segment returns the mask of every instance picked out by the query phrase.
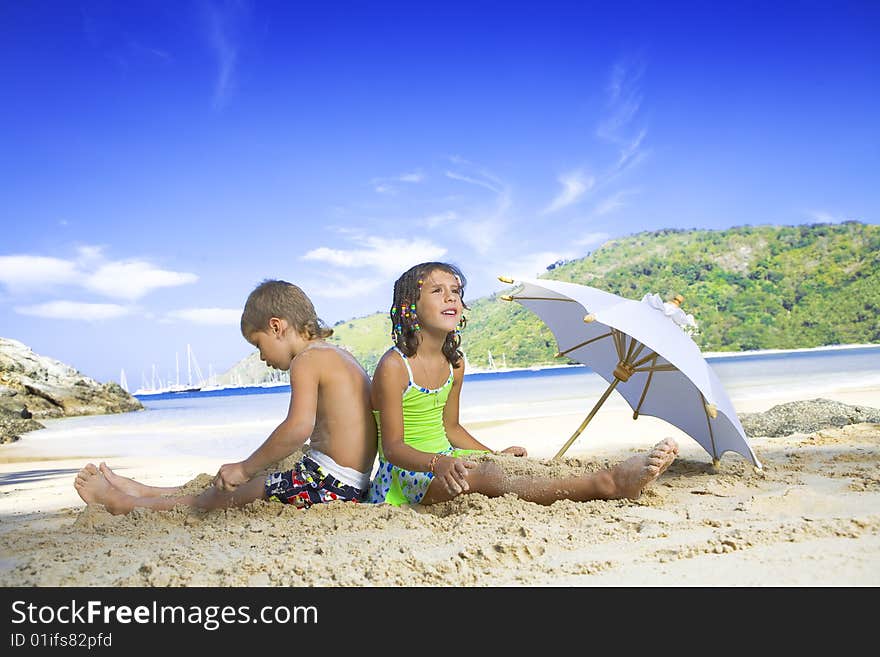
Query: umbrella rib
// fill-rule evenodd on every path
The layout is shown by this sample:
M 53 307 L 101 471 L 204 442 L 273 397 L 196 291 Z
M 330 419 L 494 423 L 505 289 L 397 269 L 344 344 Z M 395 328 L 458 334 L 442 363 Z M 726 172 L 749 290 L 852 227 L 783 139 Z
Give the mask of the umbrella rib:
M 670 364 L 653 365 L 643 368 L 638 368 L 633 371 L 638 372 L 651 372 L 674 371 L 678 371 L 678 368 Z M 656 361 L 656 355 L 653 360 Z
M 630 341 L 624 361 L 625 362 L 630 363 L 633 357 L 634 357 L 633 352 L 637 344 L 641 344 L 631 336 L 630 336 Z M 641 351 L 641 349 L 638 350 Z
M 609 332 L 593 338 L 584 342 L 578 344 L 558 353 L 556 357 L 560 357 L 569 353 L 577 349 L 587 345 L 598 340 L 613 335 Z
M 623 351 L 624 347 L 623 340 L 623 334 L 616 329 L 612 329 L 612 333 L 614 338 L 615 346 L 619 360 L 622 361 L 624 356 Z
M 640 411 L 641 406 L 645 399 L 647 392 L 652 380 L 653 374 L 655 370 L 652 368 L 648 368 L 649 375 L 647 378 L 645 386 L 643 390 L 638 404 L 634 412 L 634 419 L 637 418 Z M 656 364 L 657 354 L 655 353 L 652 358 L 653 363 Z M 638 371 L 644 371 L 642 370 L 635 370 Z
M 657 355 L 654 351 L 652 353 L 646 356 L 640 360 L 632 364 L 635 367 L 639 367 L 644 364 L 653 359 L 656 359 Z
M 631 354 L 627 354 L 627 362 L 633 363 L 631 362 L 638 357 L 640 353 L 644 350 L 645 346 L 643 343 L 638 343 L 639 345 L 637 349 Z
M 544 297 L 522 296 L 512 296 L 510 300 L 534 300 L 555 301 L 568 302 L 573 303 L 577 303 L 575 300 L 567 298 L 551 297 Z

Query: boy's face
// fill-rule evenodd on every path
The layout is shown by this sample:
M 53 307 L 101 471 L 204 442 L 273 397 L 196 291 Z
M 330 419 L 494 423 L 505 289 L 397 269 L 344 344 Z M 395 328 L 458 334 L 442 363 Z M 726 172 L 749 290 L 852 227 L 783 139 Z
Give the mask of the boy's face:
M 248 341 L 258 349 L 260 354 L 260 359 L 269 366 L 281 370 L 288 370 L 293 356 L 290 350 L 289 344 L 283 338 L 283 331 L 279 331 L 270 326 L 270 328 L 253 333 L 248 337 Z
M 458 278 L 454 275 L 442 270 L 433 270 L 423 280 L 417 307 L 418 320 L 423 328 L 428 326 L 440 328 L 448 332 L 456 330 L 463 311 L 463 303 L 461 297 L 461 286 Z

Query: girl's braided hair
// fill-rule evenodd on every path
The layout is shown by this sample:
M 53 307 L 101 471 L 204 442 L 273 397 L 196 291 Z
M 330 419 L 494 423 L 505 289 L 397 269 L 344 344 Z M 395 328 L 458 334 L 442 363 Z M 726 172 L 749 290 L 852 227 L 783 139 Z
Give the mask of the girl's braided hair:
M 438 262 L 427 262 L 416 265 L 408 270 L 398 278 L 394 285 L 393 299 L 390 315 L 392 326 L 391 337 L 397 347 L 408 357 L 415 355 L 419 344 L 419 325 L 415 310 L 416 303 L 420 296 L 422 283 L 432 271 L 439 270 L 457 277 L 460 285 L 459 290 L 463 308 L 468 309 L 464 302 L 465 277 L 458 267 L 451 264 Z M 461 340 L 460 331 L 466 324 L 466 318 L 462 316 L 458 330 L 449 332 L 442 347 L 442 352 L 446 358 L 455 368 L 459 367 L 463 355 L 460 349 Z

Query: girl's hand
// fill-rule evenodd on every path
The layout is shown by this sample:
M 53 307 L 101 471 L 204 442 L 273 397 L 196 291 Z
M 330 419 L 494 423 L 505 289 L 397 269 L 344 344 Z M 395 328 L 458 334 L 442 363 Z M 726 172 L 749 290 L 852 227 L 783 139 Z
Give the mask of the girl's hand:
M 518 457 L 523 457 L 527 456 L 527 452 L 525 448 L 518 446 L 511 446 L 499 452 L 499 454 L 511 454 Z
M 468 461 L 458 458 L 444 455 L 439 457 L 436 462 L 434 468 L 434 475 L 445 484 L 447 491 L 454 496 L 470 490 L 467 480 L 467 470 L 477 467 L 476 463 L 472 461 Z

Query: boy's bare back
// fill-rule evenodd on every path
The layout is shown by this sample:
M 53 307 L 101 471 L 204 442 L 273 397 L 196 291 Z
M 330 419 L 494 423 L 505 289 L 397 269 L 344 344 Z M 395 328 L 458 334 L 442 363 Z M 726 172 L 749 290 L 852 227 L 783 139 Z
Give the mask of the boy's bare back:
M 291 410 L 295 406 L 298 387 L 302 391 L 316 391 L 317 397 L 314 428 L 310 438 L 311 446 L 329 456 L 340 465 L 368 473 L 372 470 L 377 448 L 377 433 L 370 400 L 370 379 L 362 367 L 350 353 L 323 340 L 315 340 L 293 359 L 291 366 Z

